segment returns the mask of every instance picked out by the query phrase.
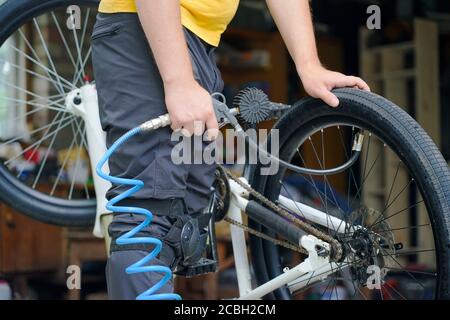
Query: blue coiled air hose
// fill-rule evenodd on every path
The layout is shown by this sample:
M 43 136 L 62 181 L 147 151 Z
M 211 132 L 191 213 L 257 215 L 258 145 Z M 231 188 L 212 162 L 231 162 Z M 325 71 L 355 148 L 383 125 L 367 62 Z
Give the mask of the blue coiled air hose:
M 121 137 L 109 148 L 96 167 L 97 174 L 104 179 L 118 185 L 129 185 L 131 188 L 110 200 L 105 207 L 112 212 L 132 213 L 142 215 L 146 217 L 142 223 L 128 232 L 119 237 L 116 241 L 117 245 L 138 244 L 147 244 L 154 245 L 153 250 L 145 257 L 126 268 L 126 273 L 130 274 L 148 272 L 155 272 L 164 274 L 163 278 L 153 286 L 144 292 L 137 296 L 136 300 L 181 300 L 180 295 L 171 293 L 157 293 L 172 277 L 172 273 L 171 269 L 165 266 L 148 266 L 148 262 L 155 258 L 160 252 L 162 248 L 162 243 L 159 239 L 151 237 L 135 237 L 135 235 L 152 223 L 153 215 L 148 209 L 134 207 L 114 206 L 118 202 L 129 197 L 140 190 L 145 185 L 141 180 L 121 178 L 108 175 L 102 171 L 102 168 L 114 152 L 123 144 L 132 137 L 145 131 L 146 127 L 140 126 L 129 131 Z

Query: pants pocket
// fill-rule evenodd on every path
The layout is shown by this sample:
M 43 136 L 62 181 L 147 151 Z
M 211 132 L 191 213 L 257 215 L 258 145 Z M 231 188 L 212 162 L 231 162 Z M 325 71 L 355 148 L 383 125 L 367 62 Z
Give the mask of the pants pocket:
M 93 31 L 91 37 L 91 41 L 95 41 L 106 37 L 110 37 L 119 34 L 122 29 L 122 25 L 116 22 L 117 23 L 105 23 L 99 24 L 97 22 L 94 26 Z

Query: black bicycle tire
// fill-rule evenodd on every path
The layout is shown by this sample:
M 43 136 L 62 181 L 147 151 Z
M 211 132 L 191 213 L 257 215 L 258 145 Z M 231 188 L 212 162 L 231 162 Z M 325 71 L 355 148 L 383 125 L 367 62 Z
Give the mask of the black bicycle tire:
M 59 198 L 48 195 L 35 190 L 27 186 L 20 181 L 2 164 L 0 164 L 0 199 L 8 205 L 29 217 L 42 222 L 59 226 L 72 227 L 89 227 L 94 224 L 96 211 L 96 199 L 72 200 Z M 17 30 L 26 22 L 33 18 L 50 11 L 54 9 L 66 7 L 70 5 L 91 6 L 98 6 L 99 0 L 9 0 L 0 6 L 0 46 Z
M 351 119 L 369 128 L 388 145 L 398 150 L 398 155 L 403 162 L 407 163 L 424 198 L 429 199 L 426 203 L 431 216 L 432 225 L 435 241 L 436 254 L 438 261 L 438 276 L 436 292 L 436 299 L 450 299 L 450 275 L 450 173 L 448 165 L 432 140 L 416 121 L 398 106 L 378 95 L 349 88 L 333 90 L 340 100 L 340 106 L 335 109 L 329 107 L 317 99 L 307 98 L 300 101 L 286 114 L 278 121 L 275 127 L 280 130 L 280 157 L 288 158 L 294 143 L 296 138 L 299 143 L 299 128 L 306 128 L 309 123 L 314 123 L 316 128 L 320 128 L 319 122 L 327 118 L 337 122 L 344 119 Z M 257 237 L 250 235 L 250 248 L 258 284 L 263 284 L 282 272 L 275 246 Z M 259 167 L 254 167 L 250 183 L 257 190 L 273 200 L 279 195 L 273 194 L 273 184 L 281 178 L 277 176 L 270 177 L 258 175 Z M 287 299 L 291 296 L 286 286 L 273 292 L 268 298 Z M 249 220 L 250 227 L 265 231 L 256 222 Z

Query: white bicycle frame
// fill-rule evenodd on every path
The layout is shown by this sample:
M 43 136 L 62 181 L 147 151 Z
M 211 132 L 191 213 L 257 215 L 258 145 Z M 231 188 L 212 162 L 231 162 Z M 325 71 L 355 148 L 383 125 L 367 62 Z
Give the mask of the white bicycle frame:
M 329 244 L 311 235 L 306 235 L 298 239 L 300 245 L 308 251 L 309 255 L 304 261 L 291 269 L 285 268 L 283 273 L 266 283 L 256 288 L 252 288 L 250 266 L 247 254 L 247 245 L 244 230 L 234 225 L 230 225 L 231 237 L 240 296 L 239 299 L 260 299 L 267 294 L 285 285 L 293 292 L 324 279 L 329 275 L 342 270 L 342 266 L 346 261 L 338 264 L 330 261 L 328 257 L 319 257 L 316 250 L 317 246 L 330 250 Z M 67 108 L 84 119 L 88 144 L 88 149 L 93 173 L 97 164 L 106 151 L 105 135 L 100 124 L 97 94 L 94 84 L 87 84 L 79 89 L 73 91 L 67 96 L 66 103 Z M 349 232 L 349 228 L 345 222 L 337 218 L 299 202 L 280 196 L 278 200 L 283 207 L 301 216 L 306 220 L 326 227 L 340 233 Z M 93 174 L 97 203 L 97 210 L 96 221 L 93 233 L 98 237 L 104 237 L 106 233 L 106 226 L 100 223 L 101 217 L 111 213 L 104 209 L 107 201 L 105 196 L 107 191 L 110 187 L 110 183 Z M 234 220 L 242 223 L 242 214 L 248 203 L 248 192 L 230 179 L 231 201 L 227 215 Z M 76 104 L 73 100 L 78 94 L 81 98 L 82 103 Z M 244 183 L 248 183 L 245 178 L 240 178 Z

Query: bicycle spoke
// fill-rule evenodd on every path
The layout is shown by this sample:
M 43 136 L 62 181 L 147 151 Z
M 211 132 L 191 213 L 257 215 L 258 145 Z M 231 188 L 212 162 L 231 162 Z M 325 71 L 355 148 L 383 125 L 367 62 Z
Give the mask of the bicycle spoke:
M 58 107 L 52 107 L 52 105 L 62 106 L 58 103 L 63 100 L 64 100 L 64 98 L 60 100 L 53 101 L 49 104 L 35 103 L 28 101 L 20 99 L 17 99 L 5 97 L 0 97 L 0 100 L 4 100 L 14 102 L 16 103 L 14 104 L 7 105 L 7 107 L 20 107 L 26 105 L 30 105 L 36 107 L 29 111 L 12 119 L 12 121 L 14 121 L 32 114 L 41 110 L 51 110 L 64 113 L 69 112 L 68 110 L 62 109 Z
M 73 123 L 71 124 L 72 128 L 74 137 L 69 147 L 66 152 L 64 159 L 58 172 L 57 178 L 56 178 L 51 191 L 49 195 L 53 195 L 56 190 L 57 185 L 61 177 L 63 171 L 67 164 L 67 162 L 74 146 L 78 138 L 78 135 L 82 136 L 83 133 L 79 125 L 78 121 L 74 120 L 76 121 L 74 121 L 77 126 L 76 131 L 73 127 Z M 85 184 L 86 194 L 87 198 L 89 199 L 90 197 L 87 188 Z M 82 137 L 83 140 L 85 140 L 85 137 Z
M 7 46 L 15 51 L 28 60 L 32 62 L 36 65 L 43 69 L 49 78 L 52 79 L 52 83 L 55 88 L 60 94 L 64 93 L 58 85 L 58 81 L 64 81 L 59 75 L 49 68 L 43 63 L 33 47 L 28 40 L 21 29 L 18 29 L 19 35 L 20 33 L 21 38 L 25 43 L 27 47 L 31 52 L 35 58 L 33 58 L 26 53 L 22 50 L 8 43 L 7 42 Z M 55 81 L 51 75 L 55 76 L 56 80 Z M 67 80 L 65 83 L 71 85 Z
M 370 175 L 375 165 L 382 153 L 383 149 L 381 149 L 378 153 L 375 159 L 371 165 L 371 166 L 367 175 L 363 175 L 363 180 L 361 185 L 357 190 L 357 192 L 354 199 L 352 201 L 350 207 L 353 207 L 354 202 L 360 195 L 365 182 Z
M 325 212 L 327 216 L 327 225 L 331 220 L 330 215 L 328 209 L 328 201 L 327 190 L 329 187 L 332 191 L 331 187 L 328 182 L 327 179 L 324 179 L 324 186 L 325 192 L 324 190 L 325 196 Z M 316 157 L 317 162 L 322 170 L 324 169 L 324 166 L 321 161 L 318 155 L 317 151 L 313 142 L 312 143 L 311 135 L 308 139 L 313 149 L 314 154 Z M 342 210 L 339 205 L 335 202 L 336 207 L 342 212 Z M 323 130 L 322 133 L 323 135 Z M 334 225 L 333 228 L 334 230 Z
M 424 203 L 424 200 L 420 200 L 422 201 L 417 202 L 414 204 L 406 208 L 396 212 L 386 217 L 370 226 L 372 228 L 377 225 L 387 220 L 388 220 L 393 217 L 397 216 L 399 214 L 409 210 L 416 207 L 422 203 Z
M 409 251 L 405 251 L 395 252 L 395 256 L 405 256 L 416 255 L 417 253 L 434 252 L 437 250 L 433 249 L 423 249 L 421 250 Z M 387 257 L 392 255 L 388 253 L 389 254 L 383 255 L 378 255 L 382 257 Z
M 315 271 L 313 271 L 314 275 L 313 274 L 309 277 L 300 281 L 295 282 L 296 283 L 291 284 L 291 286 L 300 284 L 306 282 L 307 282 L 307 284 L 311 283 L 311 279 L 314 277 L 319 277 L 324 275 L 330 272 L 328 271 L 324 271 L 320 273 L 316 274 L 315 275 Z M 345 266 L 349 266 L 351 265 L 347 263 Z M 319 282 L 324 280 L 316 280 L 319 281 Z M 342 262 L 343 265 L 346 262 Z M 302 289 L 303 290 L 305 287 L 302 288 Z
M 39 62 L 21 50 L 10 44 L 7 44 L 7 46 L 15 51 L 19 54 L 24 57 L 31 62 L 32 62 L 44 70 L 47 74 L 47 75 L 50 79 L 53 79 L 50 75 L 54 76 L 59 80 L 69 86 L 73 85 L 68 81 L 60 76 L 60 75 L 56 74 L 51 70 L 43 64 Z M 52 80 L 52 83 L 59 94 L 64 94 L 64 92 L 61 92 L 60 88 L 58 86 L 56 81 Z
M 366 296 L 362 291 L 359 286 L 356 286 L 357 289 L 360 295 L 362 296 L 364 300 L 368 300 Z
M 383 217 L 383 215 L 392 205 L 400 196 L 409 186 L 414 180 L 415 179 L 410 179 L 409 181 L 401 190 L 396 196 L 392 202 L 386 207 L 385 207 L 383 211 L 381 212 L 380 217 Z M 388 220 L 390 218 L 381 218 L 381 221 L 379 217 L 369 228 L 376 224 L 377 224 L 380 222 Z M 402 210 L 401 212 L 405 211 L 406 210 Z M 390 217 L 392 217 L 391 215 Z
M 49 127 L 43 135 L 43 138 L 39 140 L 39 142 L 34 148 L 30 156 L 29 157 L 31 160 L 35 155 L 35 154 L 41 146 L 42 142 L 46 140 L 47 139 L 43 139 L 48 136 L 48 133 L 57 120 L 61 113 L 60 113 L 56 115 L 52 121 L 53 125 Z M 18 173 L 16 176 L 17 177 L 21 176 L 23 174 L 24 166 Z M 18 155 L 20 156 L 29 150 L 25 149 L 21 154 Z M 62 123 L 61 121 L 60 123 Z
M 323 206 L 325 206 L 324 199 L 323 201 L 322 195 L 324 195 L 318 188 L 314 179 L 311 174 L 308 174 L 309 178 L 309 181 L 307 180 L 314 188 L 319 197 L 320 200 Z M 306 166 L 306 164 L 303 158 L 299 149 L 300 148 L 297 148 L 297 152 L 302 162 L 303 166 Z
M 89 19 L 90 12 L 90 8 L 88 8 L 87 11 L 85 20 L 81 37 L 79 49 L 77 65 L 80 64 L 80 68 L 75 72 L 74 77 L 73 83 L 76 84 L 80 81 L 85 77 L 85 68 L 86 64 L 90 57 L 92 51 L 92 47 L 90 45 L 84 58 L 85 59 L 81 59 L 83 51 L 84 43 L 87 27 L 87 23 Z M 75 32 L 74 31 L 74 36 L 76 41 L 76 43 L 78 38 L 75 36 Z M 78 51 L 78 46 L 77 49 Z
M 403 230 L 409 230 L 416 229 L 424 227 L 431 227 L 431 224 L 421 224 L 423 225 L 412 226 L 399 228 L 387 229 L 381 231 L 377 231 L 378 234 L 386 232 L 398 231 Z
M 351 186 L 350 179 L 351 177 L 353 182 L 356 189 L 358 186 L 355 177 L 353 169 L 353 167 L 350 168 L 350 173 L 348 174 L 347 187 L 347 206 L 351 211 L 350 204 L 350 190 Z M 350 158 L 350 156 L 345 146 L 345 145 L 340 126 L 337 126 L 338 131 L 341 144 L 341 145 L 345 152 L 346 160 L 347 162 Z M 354 127 L 352 127 L 352 136 L 351 141 L 355 140 L 354 139 Z
M 22 135 L 9 140 L 5 142 L 0 144 L 0 146 L 2 146 L 15 142 L 24 138 L 30 135 L 30 136 L 36 133 L 44 130 L 53 125 L 53 123 L 49 123 L 51 124 L 48 124 L 36 129 Z M 58 123 L 65 120 L 66 119 L 60 119 L 62 120 L 58 120 L 57 124 Z M 10 161 L 9 159 L 5 164 Z M 75 118 L 74 116 L 71 117 Z
M 320 301 L 321 299 L 322 301 L 325 294 L 328 289 L 328 288 L 330 285 L 333 279 L 333 278 L 330 277 L 330 279 L 327 283 L 327 284 L 320 297 Z
M 36 30 L 37 30 L 41 42 L 42 48 L 43 48 L 51 67 L 52 71 L 56 74 L 58 74 L 52 58 L 50 54 L 39 25 L 36 18 L 33 18 L 33 22 Z M 64 91 L 59 77 L 58 76 L 56 80 L 62 94 Z
M 427 272 L 423 271 L 411 270 L 407 270 L 395 268 L 390 267 L 387 269 L 400 272 L 409 272 L 413 274 L 425 275 L 435 277 L 437 277 L 437 273 Z
M 83 50 L 85 37 L 86 35 L 88 23 L 91 11 L 91 8 L 87 8 L 86 12 L 86 16 L 84 20 L 85 20 L 82 33 L 81 40 L 80 39 L 81 47 L 81 53 Z
M 28 90 L 17 86 L 5 81 L 6 80 L 0 79 L 0 82 L 10 87 L 27 94 L 40 99 L 42 100 L 46 100 L 46 97 L 39 95 Z
M 26 152 L 32 148 L 37 147 L 35 146 L 39 147 L 39 146 L 42 142 L 56 134 L 57 134 L 57 131 L 53 131 L 53 132 L 46 135 L 42 138 L 32 144 L 25 149 L 19 154 L 9 159 L 5 162 L 4 161 L 4 165 L 7 165 L 24 154 Z M 74 119 L 72 119 L 67 122 L 67 123 L 60 127 L 60 129 L 62 129 L 68 126 Z M 68 119 L 62 119 L 58 122 L 66 121 Z
M 53 79 L 52 79 L 34 71 L 23 67 L 11 62 L 4 59 L 0 59 L 0 62 L 5 62 L 9 65 L 15 68 L 20 71 L 22 71 L 33 76 L 37 77 L 37 78 L 45 80 L 53 84 Z M 71 87 L 66 84 L 62 84 L 66 89 L 71 90 Z
M 81 156 L 81 148 L 78 148 L 76 160 L 75 165 L 74 174 L 70 187 L 68 199 L 72 199 L 74 187 L 75 182 L 75 178 L 77 174 L 78 170 L 78 162 Z M 84 136 L 86 133 L 86 126 L 83 130 L 82 136 Z
M 64 157 L 64 159 L 58 171 L 57 177 L 56 178 L 54 182 L 51 190 L 50 195 L 53 196 L 56 190 L 56 188 L 58 184 L 64 169 L 66 167 L 67 163 L 68 160 L 73 148 L 75 143 L 75 139 L 72 139 L 72 141 Z
M 350 178 L 351 176 L 355 187 L 355 188 L 359 188 L 358 187 L 354 174 L 353 169 L 351 166 L 350 171 L 347 175 L 347 208 L 352 211 L 352 207 L 350 207 L 350 191 L 351 187 Z M 350 156 L 344 143 L 342 134 L 340 128 L 340 126 L 337 126 L 339 134 L 341 145 L 345 153 L 346 159 L 347 162 L 350 158 Z M 349 225 L 349 221 L 350 215 L 346 215 L 344 220 L 343 218 L 342 220 L 338 227 L 338 231 L 344 221 L 346 225 Z M 354 141 L 355 136 L 354 131 L 355 133 L 355 128 L 356 127 L 352 126 L 352 134 L 351 141 Z
M 367 164 L 370 147 L 372 135 L 372 133 L 369 133 L 369 135 L 367 147 L 364 161 L 363 172 L 362 176 L 365 177 L 366 175 Z
M 86 64 L 89 59 L 92 52 L 92 47 L 89 47 L 88 51 L 83 61 L 80 69 L 77 73 L 76 77 L 74 81 L 74 83 L 76 83 L 82 79 L 84 73 L 84 69 Z
M 385 211 L 390 200 L 394 187 L 399 171 L 401 162 L 400 160 L 397 165 L 396 171 L 390 189 L 389 194 L 385 202 L 385 206 L 384 207 L 383 212 Z
M 330 190 L 330 192 L 333 198 L 333 203 L 338 209 L 342 215 L 342 218 L 340 223 L 337 228 L 333 225 L 333 226 L 334 234 L 335 235 L 342 225 L 343 223 L 347 223 L 348 222 L 343 219 L 346 219 L 346 214 L 338 203 L 334 190 L 331 185 L 326 175 L 323 175 L 323 179 L 325 183 L 325 199 L 328 199 L 327 193 L 328 187 Z M 323 134 L 324 130 L 322 128 L 321 131 L 321 139 L 322 157 L 323 161 L 321 162 L 318 157 L 317 154 L 318 154 L 314 146 L 313 145 L 313 149 L 321 169 L 325 169 L 326 165 L 325 160 L 324 138 Z M 326 209 L 327 217 L 330 221 L 332 224 L 331 218 L 329 218 L 328 209 L 326 204 Z M 332 229 L 328 228 L 328 231 L 331 236 L 331 230 Z
M 387 205 L 382 212 L 382 214 L 387 211 L 398 198 L 410 185 L 414 180 L 415 179 L 410 179 L 409 181 L 401 190 L 392 201 L 392 202 Z
M 400 268 L 405 269 L 405 272 L 418 284 L 424 289 L 426 288 L 422 285 L 422 283 L 417 280 L 410 272 L 406 271 L 406 268 L 399 262 L 398 261 L 394 256 L 382 248 L 380 248 L 382 251 L 387 253 L 387 257 L 388 255 Z
M 79 145 L 79 146 L 85 148 L 83 149 L 88 150 L 88 145 L 86 137 L 86 135 L 81 135 L 81 133 L 85 128 L 85 125 L 79 122 L 82 122 L 81 118 L 80 121 L 76 121 L 75 123 L 77 127 L 77 131 L 79 131 L 80 132 L 80 136 L 81 142 Z M 82 127 L 84 128 L 81 128 Z
M 83 149 L 88 150 L 87 142 L 86 139 L 85 135 L 86 131 L 84 130 L 85 128 L 85 126 L 81 124 L 80 123 L 79 121 L 75 121 L 77 135 L 76 133 L 76 140 L 75 138 L 78 148 L 80 149 L 85 148 Z M 90 198 L 89 193 L 88 187 L 87 185 L 87 181 L 84 181 L 83 186 L 86 196 L 87 200 L 88 199 Z M 78 142 L 78 132 L 80 132 L 80 142 Z M 80 127 L 83 126 L 83 128 Z
M 82 77 L 85 77 L 84 69 L 83 67 L 82 54 L 78 38 L 76 30 L 76 28 L 72 28 L 74 41 L 75 42 L 75 46 L 77 53 L 77 60 L 76 62 L 77 68 L 74 69 L 77 70 L 78 66 L 79 65 L 80 65 L 80 69 L 79 70 L 81 71 Z
M 302 211 L 298 206 L 297 203 L 290 193 L 281 180 L 279 181 L 282 187 L 288 195 L 293 201 L 293 202 L 295 205 L 299 213 L 302 217 L 306 219 L 306 218 Z
M 386 281 L 385 285 L 389 286 L 392 290 L 404 300 L 407 300 L 407 298 L 406 298 L 398 291 L 392 286 L 388 283 Z
M 76 67 L 75 63 L 71 50 L 70 50 L 65 36 L 64 35 L 60 26 L 60 24 L 54 12 L 55 11 L 51 11 L 51 15 L 52 17 L 59 34 L 61 39 L 63 43 L 69 58 L 74 68 L 75 71 L 77 67 Z
M 53 147 L 55 140 L 57 136 L 60 131 L 61 125 L 62 127 L 62 123 L 63 122 L 59 123 L 51 140 L 48 146 L 44 156 L 43 160 L 41 160 L 40 168 L 32 186 L 33 190 L 35 188 L 37 184 L 42 173 L 44 167 L 48 158 L 48 156 Z
M 330 184 L 326 175 L 323 175 L 325 190 L 325 203 L 326 213 L 329 214 L 328 211 L 328 199 L 333 201 L 333 204 L 340 210 L 338 211 L 342 212 L 344 216 L 345 214 L 342 209 L 337 202 L 337 198 L 336 200 L 333 190 L 333 189 Z M 310 136 L 309 139 L 308 139 L 311 145 L 318 164 L 319 164 L 321 170 L 325 170 L 325 154 L 324 147 L 323 132 L 323 128 L 321 131 L 321 138 L 322 158 L 323 160 L 321 161 L 317 151 L 313 142 Z M 333 197 L 333 199 L 331 199 L 327 196 L 327 192 L 328 188 L 329 188 Z

